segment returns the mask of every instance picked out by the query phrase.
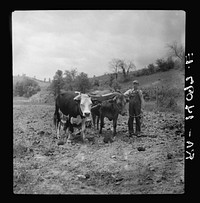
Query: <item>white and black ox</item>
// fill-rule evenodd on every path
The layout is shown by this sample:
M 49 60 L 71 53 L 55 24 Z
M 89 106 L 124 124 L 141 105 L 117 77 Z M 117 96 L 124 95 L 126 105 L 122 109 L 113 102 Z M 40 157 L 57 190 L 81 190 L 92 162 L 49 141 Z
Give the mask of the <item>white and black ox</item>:
M 55 105 L 54 122 L 54 123 L 56 127 L 57 134 L 57 138 L 60 139 L 60 132 L 61 126 L 63 126 L 66 133 L 67 128 L 69 132 L 68 141 L 71 141 L 72 138 L 71 135 L 74 131 L 74 126 L 80 126 L 81 128 L 81 134 L 83 142 L 85 139 L 85 135 L 86 121 L 90 120 L 91 116 L 91 111 L 92 101 L 91 97 L 87 94 L 83 94 L 79 92 L 71 92 L 67 91 L 69 92 L 64 92 L 60 94 L 56 97 Z

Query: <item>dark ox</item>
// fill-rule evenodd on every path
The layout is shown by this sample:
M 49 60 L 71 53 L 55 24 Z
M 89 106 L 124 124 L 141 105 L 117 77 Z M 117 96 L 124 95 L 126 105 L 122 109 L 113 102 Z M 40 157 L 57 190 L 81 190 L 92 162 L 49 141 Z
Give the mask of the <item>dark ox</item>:
M 60 94 L 56 97 L 55 107 L 54 120 L 55 127 L 56 125 L 57 137 L 59 140 L 60 136 L 60 129 L 62 125 L 63 125 L 65 132 L 67 128 L 68 128 L 70 132 L 69 133 L 68 141 L 71 140 L 71 133 L 75 132 L 74 131 L 74 127 L 73 129 L 74 124 L 82 126 L 81 127 L 81 131 L 82 139 L 85 140 L 85 122 L 90 118 L 91 114 L 91 109 L 92 101 L 90 97 L 86 94 L 79 93 L 78 96 L 76 92 L 65 92 Z M 63 119 L 63 114 L 64 116 L 65 119 Z
M 126 107 L 126 99 L 124 95 L 120 93 L 119 93 L 112 99 L 108 99 L 110 100 L 103 101 L 99 104 L 94 105 L 91 110 L 93 122 L 94 127 L 95 125 L 95 121 L 97 116 L 97 128 L 98 130 L 99 120 L 100 118 L 100 128 L 99 133 L 102 134 L 102 129 L 104 126 L 104 118 L 106 117 L 111 121 L 112 119 L 113 123 L 113 136 L 117 135 L 116 134 L 116 130 L 118 115 L 120 114 L 124 116 L 126 113 L 127 112 Z

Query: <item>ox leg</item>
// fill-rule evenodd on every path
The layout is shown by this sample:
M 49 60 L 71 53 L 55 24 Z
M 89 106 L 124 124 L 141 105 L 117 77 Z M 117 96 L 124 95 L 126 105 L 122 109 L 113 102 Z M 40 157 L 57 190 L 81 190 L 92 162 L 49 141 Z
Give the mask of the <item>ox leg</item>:
M 116 136 L 116 132 L 117 122 L 118 114 L 113 120 L 113 137 Z
M 67 123 L 65 123 L 63 128 L 65 136 L 66 135 L 67 137 L 68 128 L 67 127 Z
M 133 132 L 133 116 L 129 116 L 128 123 L 129 136 L 132 136 Z
M 72 134 L 69 130 L 68 132 L 68 136 L 67 141 L 69 143 L 71 143 L 72 139 L 73 139 Z
M 99 130 L 99 116 L 97 116 L 97 130 Z
M 81 132 L 82 140 L 84 143 L 85 139 L 85 119 L 83 119 L 81 127 Z
M 56 128 L 57 134 L 57 139 L 60 139 L 60 131 L 61 123 L 59 121 L 57 124 L 57 130 Z
M 69 128 L 68 127 L 65 131 L 66 138 L 68 139 L 69 132 Z
M 102 134 L 102 129 L 104 125 L 104 116 L 102 114 L 100 117 L 100 128 L 99 133 Z
M 72 133 L 68 128 L 67 132 L 68 136 L 67 137 L 67 143 L 71 143 L 73 138 Z
M 94 128 L 95 130 L 95 123 L 96 115 L 94 114 L 92 114 L 92 119 Z
M 69 121 L 68 134 L 67 142 L 70 143 L 71 143 L 72 139 L 73 139 L 72 134 L 74 131 L 73 126 Z M 70 116 L 69 120 L 70 122 L 71 117 Z

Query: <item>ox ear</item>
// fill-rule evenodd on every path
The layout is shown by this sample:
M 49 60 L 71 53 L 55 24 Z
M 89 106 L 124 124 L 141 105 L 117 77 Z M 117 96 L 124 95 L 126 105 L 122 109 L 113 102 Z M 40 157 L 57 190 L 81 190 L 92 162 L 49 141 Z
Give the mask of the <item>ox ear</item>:
M 116 101 L 117 97 L 115 96 L 114 98 L 109 100 L 109 103 L 114 103 Z
M 128 102 L 129 104 L 130 99 L 129 98 L 125 98 L 127 104 Z
M 113 99 L 113 101 L 116 101 L 117 100 L 117 96 L 116 95 Z

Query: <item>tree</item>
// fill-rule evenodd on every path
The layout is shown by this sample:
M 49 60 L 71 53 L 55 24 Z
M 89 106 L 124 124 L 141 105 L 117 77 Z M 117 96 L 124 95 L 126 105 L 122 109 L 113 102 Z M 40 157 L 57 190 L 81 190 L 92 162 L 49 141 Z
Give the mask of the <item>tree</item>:
M 76 80 L 75 79 L 78 73 L 76 68 L 72 69 L 70 71 L 72 79 L 72 80 Z
M 14 87 L 14 96 L 23 96 L 24 92 L 23 90 L 23 86 L 21 82 L 17 81 L 17 82 Z
M 93 85 L 98 87 L 99 85 L 100 87 L 100 83 L 98 79 L 95 79 Z
M 119 64 L 120 69 L 122 70 L 124 81 L 128 81 L 129 79 L 129 73 L 131 69 L 136 69 L 136 67 L 134 63 L 132 62 L 134 61 L 128 60 L 127 61 L 125 60 L 120 59 Z
M 77 69 L 71 69 L 70 71 L 68 70 L 65 71 L 64 76 L 65 74 L 64 80 L 65 84 L 64 85 L 64 89 L 69 90 L 73 91 L 72 90 L 74 89 L 76 76 L 77 76 Z
M 110 68 L 114 73 L 116 76 L 116 81 L 118 77 L 117 77 L 120 70 L 122 71 L 124 81 L 127 81 L 129 78 L 129 73 L 131 69 L 135 69 L 136 67 L 132 60 L 116 59 L 117 58 L 113 59 L 112 59 L 109 64 Z
M 156 63 L 158 67 L 158 71 L 166 71 L 174 68 L 174 62 L 171 57 L 168 57 L 167 60 L 162 59 L 158 59 L 157 58 Z
M 57 70 L 54 76 L 49 88 L 52 93 L 53 91 L 54 96 L 57 96 L 60 92 L 61 88 L 62 90 L 64 85 L 63 72 L 61 70 Z
M 170 44 L 167 44 L 167 46 L 169 50 L 169 56 L 172 57 L 177 58 L 180 63 L 182 67 L 184 67 L 185 61 L 185 50 L 182 44 L 179 44 L 175 41 Z
M 120 66 L 119 68 L 120 63 L 120 59 L 114 58 L 109 62 L 109 66 L 110 70 L 114 73 L 116 81 L 118 78 L 118 74 L 119 70 Z
M 78 75 L 77 76 L 75 80 L 75 83 L 77 90 L 83 93 L 84 93 L 91 88 L 91 84 L 90 82 L 87 74 L 83 72 L 82 72 Z
M 147 68 L 148 68 L 150 74 L 152 74 L 156 72 L 156 66 L 155 68 L 154 64 L 149 64 Z

